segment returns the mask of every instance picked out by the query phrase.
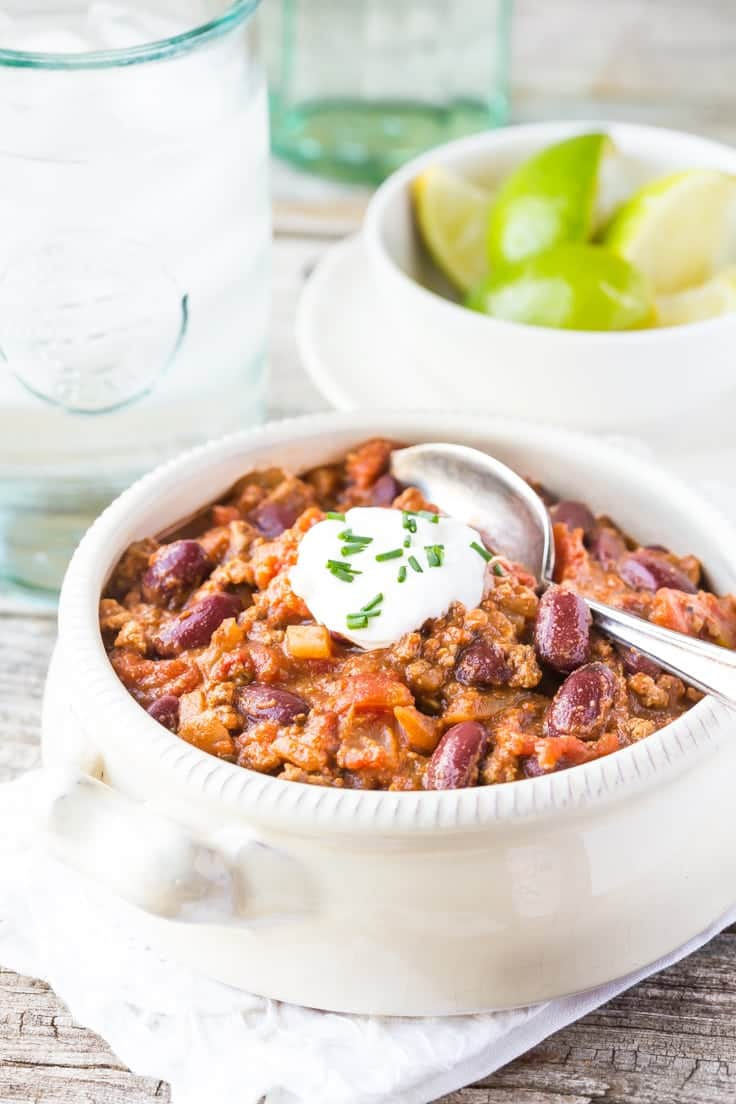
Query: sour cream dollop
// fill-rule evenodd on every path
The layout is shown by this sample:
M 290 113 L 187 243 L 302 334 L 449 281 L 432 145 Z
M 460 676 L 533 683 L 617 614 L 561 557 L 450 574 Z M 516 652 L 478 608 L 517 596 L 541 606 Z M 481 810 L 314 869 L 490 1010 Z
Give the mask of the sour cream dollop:
M 330 516 L 307 531 L 299 546 L 297 562 L 289 574 L 292 589 L 306 604 L 315 620 L 366 650 L 389 647 L 403 635 L 419 628 L 428 619 L 443 616 L 453 602 L 461 602 L 468 608 L 477 607 L 483 595 L 487 559 L 479 532 L 454 518 L 423 513 L 410 513 L 391 508 L 355 507 L 341 516 Z

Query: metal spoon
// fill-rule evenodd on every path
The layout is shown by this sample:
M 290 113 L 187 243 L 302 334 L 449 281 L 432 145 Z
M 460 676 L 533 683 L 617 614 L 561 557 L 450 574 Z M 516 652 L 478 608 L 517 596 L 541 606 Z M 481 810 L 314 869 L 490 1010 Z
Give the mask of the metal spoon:
M 450 514 L 487 534 L 495 551 L 531 571 L 545 589 L 552 584 L 554 568 L 554 545 L 551 521 L 544 503 L 527 483 L 503 463 L 473 448 L 442 443 L 432 443 L 415 446 L 393 452 L 391 472 L 400 482 L 418 487 L 427 499 L 438 504 Z M 686 682 L 736 708 L 736 652 L 661 627 L 585 596 L 598 628 L 611 638 L 637 650 Z

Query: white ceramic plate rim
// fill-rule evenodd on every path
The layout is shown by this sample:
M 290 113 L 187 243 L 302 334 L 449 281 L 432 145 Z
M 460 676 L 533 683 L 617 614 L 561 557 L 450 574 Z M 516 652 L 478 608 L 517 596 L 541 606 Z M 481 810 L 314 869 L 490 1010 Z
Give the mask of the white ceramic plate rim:
M 662 782 L 669 771 L 679 772 L 733 737 L 731 712 L 711 698 L 704 699 L 677 721 L 644 740 L 607 757 L 573 769 L 535 779 L 455 791 L 363 792 L 282 781 L 217 759 L 189 745 L 153 721 L 121 685 L 105 653 L 98 624 L 99 589 L 111 567 L 108 549 L 132 515 L 143 512 L 178 484 L 200 473 L 209 463 L 243 454 L 244 465 L 256 450 L 294 441 L 318 440 L 335 429 L 366 433 L 366 418 L 388 435 L 411 423 L 417 433 L 436 427 L 438 414 L 372 413 L 368 415 L 336 413 L 299 417 L 240 432 L 195 448 L 154 470 L 127 489 L 91 526 L 72 558 L 61 593 L 59 612 L 60 644 L 65 662 L 73 708 L 91 724 L 105 724 L 110 738 L 123 739 L 135 761 L 155 760 L 162 773 L 219 805 L 227 804 L 253 816 L 299 823 L 305 829 L 329 828 L 348 834 L 478 830 L 495 821 L 570 813 L 582 806 L 629 798 L 633 792 Z M 687 487 L 654 465 L 578 433 L 508 420 L 461 415 L 454 419 L 458 429 L 532 437 L 543 448 L 546 442 L 580 455 L 592 448 L 609 459 L 613 470 L 628 471 L 647 483 L 655 500 L 676 495 L 693 516 L 694 525 L 707 526 L 726 547 L 736 548 L 736 533 L 729 523 Z M 453 418 L 448 416 L 448 433 L 453 433 Z
M 727 172 L 736 173 L 736 151 L 721 143 L 692 134 L 659 127 L 600 120 L 569 120 L 519 125 L 486 132 L 447 143 L 417 157 L 390 176 L 375 192 L 365 213 L 362 230 L 363 239 L 378 277 L 400 285 L 402 292 L 417 297 L 419 301 L 468 326 L 472 326 L 487 339 L 489 327 L 515 331 L 519 337 L 539 334 L 540 328 L 489 317 L 470 310 L 424 287 L 405 273 L 385 247 L 383 229 L 387 210 L 396 202 L 398 194 L 407 192 L 410 182 L 422 171 L 433 164 L 460 163 L 467 157 L 487 148 L 490 163 L 495 149 L 511 147 L 532 137 L 551 142 L 579 132 L 607 131 L 613 137 L 658 147 L 677 144 L 709 156 Z M 627 343 L 640 342 L 663 345 L 676 340 L 683 333 L 704 335 L 719 327 L 725 331 L 736 329 L 736 316 L 724 316 L 672 327 L 611 333 L 542 328 L 546 339 L 556 342 L 604 343 L 614 340 L 624 348 Z M 667 367 L 666 352 L 661 359 L 662 369 Z
M 343 265 L 350 254 L 364 248 L 360 234 L 356 233 L 333 245 L 315 267 L 303 289 L 298 302 L 295 325 L 295 336 L 301 359 L 306 370 L 323 397 L 338 410 L 347 411 L 356 409 L 357 404 L 348 389 L 344 389 L 337 378 L 329 369 L 315 342 L 316 336 L 315 321 L 318 317 L 320 302 L 332 283 L 335 271 Z

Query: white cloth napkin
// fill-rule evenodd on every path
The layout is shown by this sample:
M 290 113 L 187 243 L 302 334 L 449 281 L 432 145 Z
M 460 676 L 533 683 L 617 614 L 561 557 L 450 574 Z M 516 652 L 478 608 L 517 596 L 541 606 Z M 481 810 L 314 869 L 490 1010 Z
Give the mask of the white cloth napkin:
M 11 970 L 48 980 L 75 1018 L 106 1039 L 123 1062 L 139 1074 L 169 1081 L 174 1104 L 391 1104 L 424 1104 L 486 1075 L 641 979 L 691 952 L 736 919 L 736 907 L 688 945 L 635 974 L 585 994 L 508 1012 L 421 1020 L 328 1014 L 264 999 L 209 980 L 164 958 L 135 935 L 135 910 L 48 857 L 29 840 L 27 814 L 44 782 L 43 769 L 0 787 L 2 842 L 0 849 L 0 962 Z
M 174 1104 L 344 1104 L 424 1104 L 488 1074 L 640 980 L 691 953 L 736 919 L 736 907 L 687 945 L 634 974 L 585 994 L 509 1012 L 418 1020 L 329 1014 L 266 1000 L 208 980 L 160 956 L 134 934 L 136 911 L 44 855 L 34 844 L 27 815 L 45 781 L 41 770 L 0 787 L 0 963 L 19 972 L 47 980 L 77 1019 L 106 1039 L 121 1059 L 137 1073 L 169 1081 Z M 726 513 L 735 514 L 736 463 L 733 456 L 716 467 L 712 461 L 696 472 L 690 459 L 683 470 Z

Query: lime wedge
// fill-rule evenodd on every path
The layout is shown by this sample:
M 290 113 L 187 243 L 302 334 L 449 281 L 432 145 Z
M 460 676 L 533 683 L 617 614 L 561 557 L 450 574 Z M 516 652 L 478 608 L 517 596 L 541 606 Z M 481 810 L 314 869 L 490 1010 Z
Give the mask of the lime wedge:
M 591 234 L 601 161 L 604 155 L 614 149 L 607 135 L 598 132 L 576 136 L 547 148 L 522 164 L 505 180 L 493 205 L 490 217 L 487 244 L 491 267 L 505 263 L 520 261 L 561 243 L 587 240 Z
M 634 264 L 649 280 L 655 294 L 670 294 L 705 282 L 714 274 L 727 237 L 736 199 L 736 178 L 712 169 L 696 169 L 673 174 L 645 185 L 621 207 L 601 236 L 603 244 Z
M 653 306 L 646 281 L 629 262 L 598 246 L 579 243 L 572 243 L 558 246 L 521 262 L 496 270 L 471 292 L 466 301 L 467 306 L 497 318 L 530 325 L 577 330 L 618 331 L 645 327 L 653 321 Z
M 491 194 L 440 164 L 426 170 L 412 182 L 412 195 L 416 220 L 422 238 L 435 263 L 453 285 L 464 292 L 477 283 L 488 270 L 485 241 L 489 210 L 492 202 Z
M 667 327 L 705 320 L 736 312 L 736 266 L 722 271 L 704 284 L 676 293 L 656 297 L 656 326 Z

